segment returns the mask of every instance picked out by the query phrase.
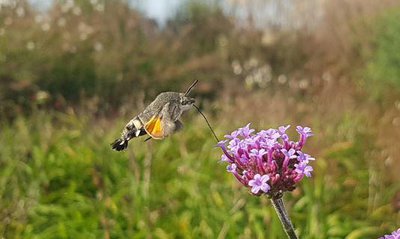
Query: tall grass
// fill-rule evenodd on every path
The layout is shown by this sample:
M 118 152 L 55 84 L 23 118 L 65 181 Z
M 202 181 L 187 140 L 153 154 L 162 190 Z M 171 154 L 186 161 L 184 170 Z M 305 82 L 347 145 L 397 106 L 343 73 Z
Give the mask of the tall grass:
M 2 125 L 0 160 L 0 212 L 1 216 L 0 233 L 5 238 L 220 238 L 283 238 L 284 234 L 267 198 L 253 197 L 225 172 L 225 165 L 218 162 L 220 154 L 209 132 L 200 118 L 189 115 L 184 130 L 178 134 L 162 141 L 143 142 L 139 139 L 131 143 L 127 152 L 119 153 L 111 150 L 108 144 L 119 132 L 122 121 L 116 122 L 92 118 L 84 115 L 39 112 L 30 118 L 19 118 L 13 123 Z M 381 167 L 372 167 L 373 161 L 367 157 L 371 146 L 367 136 L 356 132 L 353 139 L 336 143 L 319 153 L 314 177 L 302 183 L 296 191 L 286 196 L 295 225 L 301 238 L 373 238 L 393 228 L 400 222 L 387 200 L 397 188 L 392 184 L 372 189 L 371 181 L 374 176 L 384 177 Z M 217 127 L 218 134 L 223 135 L 223 127 Z M 349 123 L 343 120 L 342 127 Z

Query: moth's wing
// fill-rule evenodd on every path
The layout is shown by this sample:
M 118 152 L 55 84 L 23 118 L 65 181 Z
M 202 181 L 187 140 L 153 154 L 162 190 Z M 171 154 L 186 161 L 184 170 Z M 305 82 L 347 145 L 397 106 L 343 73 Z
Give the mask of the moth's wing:
M 153 138 L 156 139 L 160 139 L 164 138 L 164 130 L 162 120 L 163 118 L 162 111 L 153 116 L 144 126 L 145 131 Z
M 179 128 L 181 128 L 182 123 L 176 123 L 181 113 L 179 105 L 174 102 L 169 102 L 164 105 L 160 111 L 150 119 L 148 123 L 146 123 L 144 127 L 146 131 L 152 138 L 157 139 L 161 139 L 175 132 Z

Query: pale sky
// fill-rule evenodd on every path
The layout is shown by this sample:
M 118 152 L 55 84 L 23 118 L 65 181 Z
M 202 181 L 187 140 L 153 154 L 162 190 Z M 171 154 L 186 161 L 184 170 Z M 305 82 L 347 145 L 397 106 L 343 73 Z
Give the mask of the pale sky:
M 134 6 L 136 6 L 149 17 L 152 18 L 156 19 L 159 23 L 163 24 L 168 18 L 173 16 L 176 12 L 176 11 L 179 6 L 185 0 L 133 0 L 135 1 L 131 1 Z
M 147 16 L 155 19 L 158 23 L 163 24 L 168 18 L 173 16 L 176 13 L 177 9 L 185 0 L 129 0 L 130 4 L 141 11 Z M 28 0 L 31 4 L 39 9 L 48 9 L 51 4 L 54 0 Z

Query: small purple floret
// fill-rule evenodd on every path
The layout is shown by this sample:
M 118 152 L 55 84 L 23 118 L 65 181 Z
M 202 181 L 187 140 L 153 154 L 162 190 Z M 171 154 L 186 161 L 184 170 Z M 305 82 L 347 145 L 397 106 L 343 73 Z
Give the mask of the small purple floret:
M 300 151 L 297 151 L 298 157 L 299 158 L 297 158 L 299 162 L 305 162 L 309 163 L 309 161 L 313 161 L 316 159 L 312 157 L 311 156 Z
M 299 164 L 295 164 L 294 167 L 295 165 L 295 171 L 300 174 L 303 174 L 308 177 L 311 177 L 311 173 L 313 170 L 314 169 L 310 166 L 306 164 L 309 162 L 305 161 L 301 161 L 303 162 L 299 162 Z
M 292 148 L 290 150 L 282 149 L 281 151 L 285 156 L 286 157 L 290 159 L 294 159 L 298 157 L 296 153 L 296 150 Z
M 269 191 L 270 187 L 267 182 L 269 180 L 269 176 L 267 175 L 265 175 L 261 176 L 260 174 L 256 174 L 253 179 L 249 181 L 248 185 L 253 188 L 251 190 L 251 191 L 253 194 L 257 194 L 260 190 L 266 193 Z
M 280 126 L 278 129 L 278 130 L 281 135 L 284 134 L 286 133 L 284 132 L 286 132 L 289 127 L 290 129 L 290 125 L 286 125 L 288 126 Z
M 383 237 L 378 238 L 381 239 L 400 239 L 400 228 L 395 231 L 391 233 L 393 234 L 383 236 Z
M 307 127 L 297 126 L 296 129 L 300 136 L 299 142 L 297 143 L 298 145 L 298 147 L 302 148 L 306 142 L 307 138 L 311 136 L 313 136 L 313 134 L 311 130 L 311 128 Z
M 282 139 L 282 140 L 287 141 L 288 141 L 289 138 L 287 134 L 286 135 L 286 131 L 289 127 L 290 129 L 290 125 L 286 125 L 288 126 L 280 126 L 278 129 L 278 131 Z
M 236 172 L 237 167 L 236 164 L 233 163 L 233 164 L 228 165 L 227 167 L 227 171 L 232 173 Z
M 313 136 L 313 134 L 311 130 L 311 128 L 307 127 L 298 126 L 297 125 L 296 130 L 300 135 L 305 135 L 307 137 Z
M 308 137 L 312 136 L 311 128 L 298 126 L 296 128 L 301 137 L 298 142 L 290 141 L 286 132 L 291 125 L 282 126 L 277 129 L 262 130 L 258 132 L 250 128 L 249 124 L 225 136 L 227 140 L 219 142 L 218 145 L 223 151 L 223 155 L 220 160 L 228 163 L 227 171 L 231 173 L 245 186 L 251 188 L 251 192 L 255 195 L 259 195 L 266 194 L 271 196 L 275 196 L 287 191 L 292 191 L 297 183 L 305 177 L 311 177 L 312 167 L 308 164 L 315 159 L 302 151 L 302 149 Z

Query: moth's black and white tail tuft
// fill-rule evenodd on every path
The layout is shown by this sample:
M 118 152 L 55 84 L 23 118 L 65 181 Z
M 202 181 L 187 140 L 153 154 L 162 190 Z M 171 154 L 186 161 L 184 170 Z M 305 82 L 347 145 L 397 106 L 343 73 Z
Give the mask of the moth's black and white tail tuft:
M 127 148 L 128 146 L 128 141 L 134 138 L 147 134 L 146 130 L 141 126 L 142 124 L 140 120 L 136 117 L 130 121 L 124 128 L 120 138 L 116 139 L 112 144 L 111 142 L 112 149 L 116 150 L 117 151 L 121 151 Z
M 120 138 L 118 139 L 116 139 L 112 144 L 111 142 L 112 149 L 116 150 L 117 151 L 121 151 L 127 148 L 128 144 L 128 140 L 124 140 Z

